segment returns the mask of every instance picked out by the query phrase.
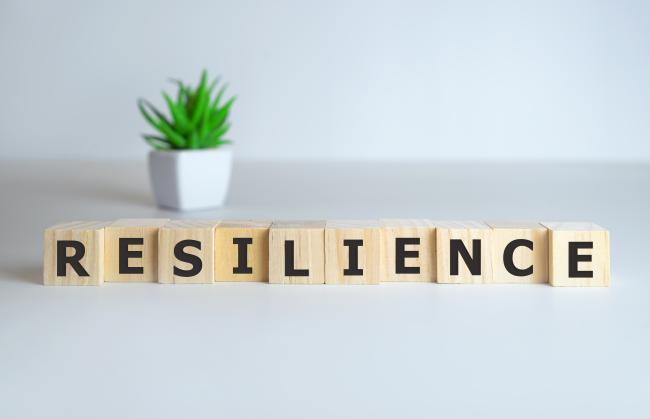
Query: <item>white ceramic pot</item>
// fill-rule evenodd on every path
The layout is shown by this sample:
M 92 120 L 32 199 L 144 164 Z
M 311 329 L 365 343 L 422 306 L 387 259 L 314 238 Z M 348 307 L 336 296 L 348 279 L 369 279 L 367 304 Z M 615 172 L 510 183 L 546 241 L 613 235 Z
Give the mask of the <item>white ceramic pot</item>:
M 222 206 L 226 197 L 230 180 L 232 161 L 232 146 L 227 145 L 214 149 L 161 151 L 152 150 L 149 154 L 149 172 L 153 190 L 158 206 L 178 210 L 191 210 Z

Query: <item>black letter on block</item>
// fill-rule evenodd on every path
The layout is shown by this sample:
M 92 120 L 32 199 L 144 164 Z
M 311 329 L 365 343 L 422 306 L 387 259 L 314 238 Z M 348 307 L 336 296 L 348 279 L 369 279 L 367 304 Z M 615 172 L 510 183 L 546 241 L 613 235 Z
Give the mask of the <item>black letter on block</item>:
M 177 243 L 174 248 L 174 256 L 180 261 L 188 263 L 192 265 L 192 268 L 188 270 L 183 270 L 174 266 L 173 271 L 174 275 L 182 277 L 191 277 L 200 273 L 202 269 L 202 261 L 198 256 L 183 252 L 185 247 L 193 247 L 201 250 L 201 242 L 196 240 L 182 240 Z
M 588 254 L 578 255 L 578 249 L 593 249 L 593 242 L 568 242 L 569 255 L 569 259 L 568 263 L 569 275 L 570 278 L 593 278 L 593 271 L 578 271 L 578 262 L 588 262 L 592 261 L 592 255 Z
M 253 238 L 233 238 L 233 244 L 238 246 L 238 265 L 233 268 L 233 274 L 252 274 L 253 271 L 251 267 L 248 267 L 248 254 L 247 250 L 249 245 L 253 243 Z
M 461 240 L 459 239 L 450 239 L 450 275 L 459 275 L 459 264 L 458 255 L 460 254 L 469 270 L 472 275 L 481 275 L 481 239 L 472 239 L 472 245 L 473 249 L 472 252 L 473 256 L 471 256 Z
M 358 247 L 363 246 L 363 240 L 344 240 L 343 244 L 349 248 L 349 267 L 343 270 L 343 275 L 356 276 L 363 275 L 363 269 L 358 267 L 359 262 Z
M 284 246 L 285 254 L 285 276 L 309 276 L 309 269 L 295 269 L 294 264 L 294 240 L 285 240 Z
M 396 238 L 396 273 L 401 274 L 420 274 L 420 267 L 405 267 L 405 258 L 415 258 L 419 257 L 419 251 L 406 251 L 405 248 L 406 245 L 420 245 L 420 238 Z
M 526 247 L 532 251 L 533 249 L 533 242 L 529 240 L 525 239 L 517 239 L 510 242 L 505 248 L 503 256 L 503 262 L 506 269 L 509 273 L 515 276 L 528 276 L 533 274 L 533 267 L 532 265 L 525 269 L 519 269 L 514 265 L 513 256 L 515 249 L 522 246 Z
M 145 271 L 143 267 L 130 267 L 128 263 L 130 258 L 142 258 L 142 251 L 129 251 L 129 245 L 144 245 L 144 238 L 119 238 L 119 274 L 141 274 Z
M 57 276 L 66 276 L 66 264 L 70 264 L 70 265 L 78 276 L 90 276 L 79 262 L 85 256 L 85 248 L 84 244 L 78 241 L 70 240 L 61 240 L 57 242 Z M 66 251 L 69 247 L 75 250 L 74 254 L 71 256 L 66 256 Z

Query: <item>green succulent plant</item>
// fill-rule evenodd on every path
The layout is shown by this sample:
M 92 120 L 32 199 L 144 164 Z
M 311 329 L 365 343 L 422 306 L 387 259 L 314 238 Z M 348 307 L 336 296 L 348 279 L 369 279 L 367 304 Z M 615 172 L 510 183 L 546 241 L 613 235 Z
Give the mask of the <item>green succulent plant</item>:
M 139 109 L 145 119 L 159 134 L 143 134 L 143 138 L 153 147 L 158 150 L 215 148 L 231 142 L 223 138 L 231 126 L 228 120 L 230 109 L 236 98 L 235 96 L 222 103 L 223 95 L 228 85 L 223 85 L 215 92 L 219 83 L 219 77 L 208 85 L 208 74 L 203 70 L 198 87 L 194 88 L 178 80 L 171 80 L 178 88 L 175 101 L 163 90 L 162 95 L 169 109 L 170 117 L 166 116 L 145 99 L 138 99 L 138 105 Z

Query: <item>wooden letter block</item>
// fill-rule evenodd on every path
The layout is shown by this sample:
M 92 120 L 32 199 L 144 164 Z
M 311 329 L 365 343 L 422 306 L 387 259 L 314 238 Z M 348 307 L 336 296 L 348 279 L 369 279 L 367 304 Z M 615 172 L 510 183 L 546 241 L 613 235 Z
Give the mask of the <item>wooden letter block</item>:
M 269 243 L 269 232 L 271 221 L 222 221 L 215 227 L 215 281 L 258 281 L 267 282 L 269 273 L 269 253 L 268 249 Z
M 327 221 L 325 231 L 325 284 L 378 284 L 380 279 L 380 255 L 381 241 L 380 226 L 378 221 Z
M 491 240 L 492 230 L 486 223 L 473 221 L 457 222 L 435 222 L 437 235 L 437 283 L 487 283 L 492 282 L 492 257 L 491 253 L 492 245 Z
M 157 265 L 158 261 L 158 229 L 170 220 L 167 219 L 119 219 L 105 228 L 105 282 L 155 282 L 158 275 Z
M 593 223 L 585 223 L 571 222 L 567 223 L 551 222 L 546 222 L 542 224 L 549 228 L 549 262 L 550 284 L 554 286 L 571 286 L 590 287 L 599 286 L 606 287 L 610 285 L 610 244 L 609 231 Z
M 295 222 L 274 222 L 271 226 L 269 236 L 269 282 L 287 284 L 324 284 L 325 272 L 324 231 L 325 221 L 297 221 Z
M 492 264 L 493 272 L 492 283 L 548 283 L 548 229 L 537 222 L 505 222 L 487 222 L 492 229 Z
M 104 281 L 104 228 L 111 222 L 70 222 L 51 227 L 45 230 L 44 237 L 44 285 L 101 285 Z
M 423 219 L 395 219 L 393 220 L 381 220 L 382 247 L 381 256 L 381 281 L 412 282 L 434 282 L 436 278 L 436 228 L 431 221 Z
M 214 252 L 215 226 L 219 223 L 215 221 L 191 220 L 174 220 L 165 224 L 159 229 L 158 254 L 158 282 L 163 283 L 174 283 L 178 284 L 189 283 L 214 283 Z

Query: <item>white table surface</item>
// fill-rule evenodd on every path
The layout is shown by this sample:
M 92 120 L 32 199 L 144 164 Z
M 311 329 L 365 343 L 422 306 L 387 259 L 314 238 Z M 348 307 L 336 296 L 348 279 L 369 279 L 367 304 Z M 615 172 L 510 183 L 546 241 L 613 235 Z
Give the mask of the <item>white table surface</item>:
M 237 163 L 227 206 L 219 210 L 182 214 L 159 211 L 153 205 L 144 162 L 17 162 L 1 161 L 0 166 L 0 418 L 72 418 L 232 418 L 435 417 L 448 418 L 513 417 L 650 417 L 650 282 L 648 248 L 650 204 L 650 165 L 631 164 L 311 163 Z M 163 286 L 156 284 L 107 284 L 102 287 L 42 287 L 42 232 L 46 226 L 65 220 L 155 216 L 178 218 L 384 218 L 590 220 L 611 229 L 613 280 L 610 289 L 558 289 L 545 285 L 484 285 L 384 284 L 376 286 L 298 286 L 258 284 L 232 284 Z

